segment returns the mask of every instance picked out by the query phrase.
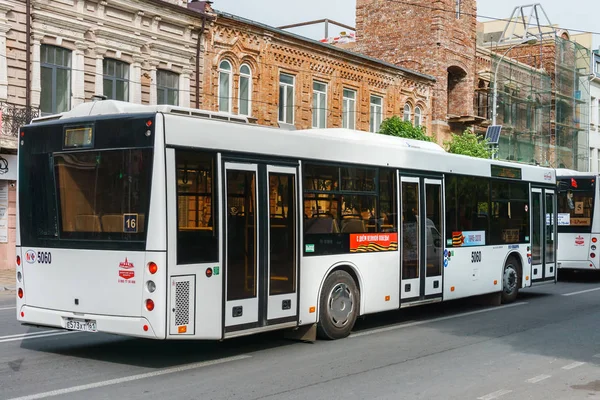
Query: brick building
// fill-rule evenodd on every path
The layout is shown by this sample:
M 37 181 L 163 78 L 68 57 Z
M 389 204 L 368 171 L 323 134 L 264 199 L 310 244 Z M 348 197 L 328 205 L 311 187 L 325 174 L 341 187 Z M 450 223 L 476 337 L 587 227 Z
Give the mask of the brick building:
M 432 106 L 432 132 L 438 136 L 438 141 L 446 137 L 450 131 L 462 131 L 466 127 L 481 119 L 474 116 L 472 99 L 476 73 L 475 65 L 476 55 L 476 0 L 437 0 L 420 4 L 375 0 L 356 0 L 356 51 L 398 65 L 424 72 L 436 78 Z
M 16 195 L 15 191 L 17 135 L 19 127 L 35 116 L 63 112 L 97 95 L 141 104 L 169 104 L 249 115 L 262 124 L 300 129 L 314 127 L 345 127 L 375 131 L 382 119 L 401 113 L 406 119 L 430 129 L 434 78 L 426 74 L 331 46 L 235 16 L 215 11 L 205 2 L 188 3 L 184 0 L 113 0 L 109 1 L 77 0 L 0 0 L 0 147 L 0 268 L 12 268 L 14 258 Z M 4 159 L 12 174 L 5 174 Z
M 365 131 L 376 131 L 382 119 L 395 115 L 400 115 L 418 125 L 431 129 L 430 113 L 434 80 L 431 76 L 305 38 L 252 21 L 225 13 L 215 12 L 216 17 L 207 36 L 204 64 L 204 79 L 201 94 L 201 103 L 205 108 L 255 116 L 260 124 L 277 126 L 292 125 L 299 129 L 334 127 L 347 127 Z

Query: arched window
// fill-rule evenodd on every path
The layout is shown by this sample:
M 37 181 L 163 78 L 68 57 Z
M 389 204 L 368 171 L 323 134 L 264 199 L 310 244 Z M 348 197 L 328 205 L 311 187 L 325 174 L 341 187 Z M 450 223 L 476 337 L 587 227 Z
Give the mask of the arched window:
M 409 103 L 405 104 L 403 114 L 403 120 L 409 122 L 411 121 L 411 107 Z
M 250 67 L 246 64 L 242 64 L 240 68 L 239 93 L 239 114 L 248 116 L 251 115 L 251 98 L 252 80 L 251 71 Z
M 231 64 L 226 60 L 222 60 L 219 65 L 219 82 L 218 86 L 219 90 L 218 97 L 218 107 L 219 111 L 231 112 L 231 88 L 232 78 L 231 80 L 232 69 Z
M 415 108 L 414 121 L 414 126 L 417 127 L 421 126 L 422 124 L 422 118 L 420 106 Z

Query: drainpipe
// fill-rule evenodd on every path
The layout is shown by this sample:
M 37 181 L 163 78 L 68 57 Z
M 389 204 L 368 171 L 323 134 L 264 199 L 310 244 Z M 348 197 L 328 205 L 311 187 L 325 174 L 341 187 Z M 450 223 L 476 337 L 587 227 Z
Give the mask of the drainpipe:
M 26 111 L 28 114 L 31 106 L 31 0 L 26 0 L 26 64 Z
M 200 92 L 200 66 L 201 44 L 202 36 L 205 28 L 206 18 L 205 14 L 202 17 L 202 25 L 201 29 L 198 33 L 196 53 L 196 57 L 195 70 L 196 78 L 195 93 L 196 99 L 195 103 L 196 109 L 200 108 L 199 100 Z

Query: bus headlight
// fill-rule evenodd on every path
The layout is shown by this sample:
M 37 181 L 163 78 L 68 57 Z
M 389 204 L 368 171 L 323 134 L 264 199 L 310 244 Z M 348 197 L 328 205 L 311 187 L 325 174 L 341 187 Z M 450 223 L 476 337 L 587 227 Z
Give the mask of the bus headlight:
M 149 280 L 151 281 L 147 281 L 146 286 L 147 284 L 147 290 L 151 293 L 153 293 L 156 289 L 156 285 L 153 281 Z

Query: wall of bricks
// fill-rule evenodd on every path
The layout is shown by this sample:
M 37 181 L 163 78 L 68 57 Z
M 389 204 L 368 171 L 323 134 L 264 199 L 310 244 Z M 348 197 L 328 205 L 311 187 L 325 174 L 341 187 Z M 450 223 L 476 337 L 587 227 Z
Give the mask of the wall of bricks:
M 432 118 L 435 131 L 445 136 L 451 129 L 448 125 L 449 117 L 473 115 L 473 88 L 475 79 L 476 23 L 476 0 L 462 0 L 460 10 L 463 14 L 456 18 L 456 0 L 437 0 L 412 4 L 382 0 L 357 0 L 356 11 L 356 19 L 357 51 L 393 63 L 433 75 L 436 79 L 432 107 Z
M 413 73 L 313 41 L 302 40 L 274 31 L 270 32 L 259 26 L 220 16 L 212 25 L 207 37 L 204 65 L 204 79 L 201 94 L 202 109 L 218 110 L 219 63 L 224 59 L 230 62 L 234 71 L 231 97 L 233 113 L 238 113 L 239 69 L 242 63 L 248 64 L 252 71 L 252 116 L 258 118 L 258 124 L 278 126 L 279 82 L 279 73 L 286 73 L 295 77 L 294 124 L 297 129 L 306 129 L 312 126 L 313 81 L 327 83 L 327 127 L 342 127 L 342 101 L 344 88 L 357 91 L 356 114 L 356 129 L 369 131 L 370 95 L 383 97 L 383 119 L 395 115 L 401 115 L 405 104 L 410 104 L 414 120 L 414 111 L 417 106 L 422 110 L 423 125 L 431 132 L 431 120 L 430 113 L 433 94 L 433 81 Z

